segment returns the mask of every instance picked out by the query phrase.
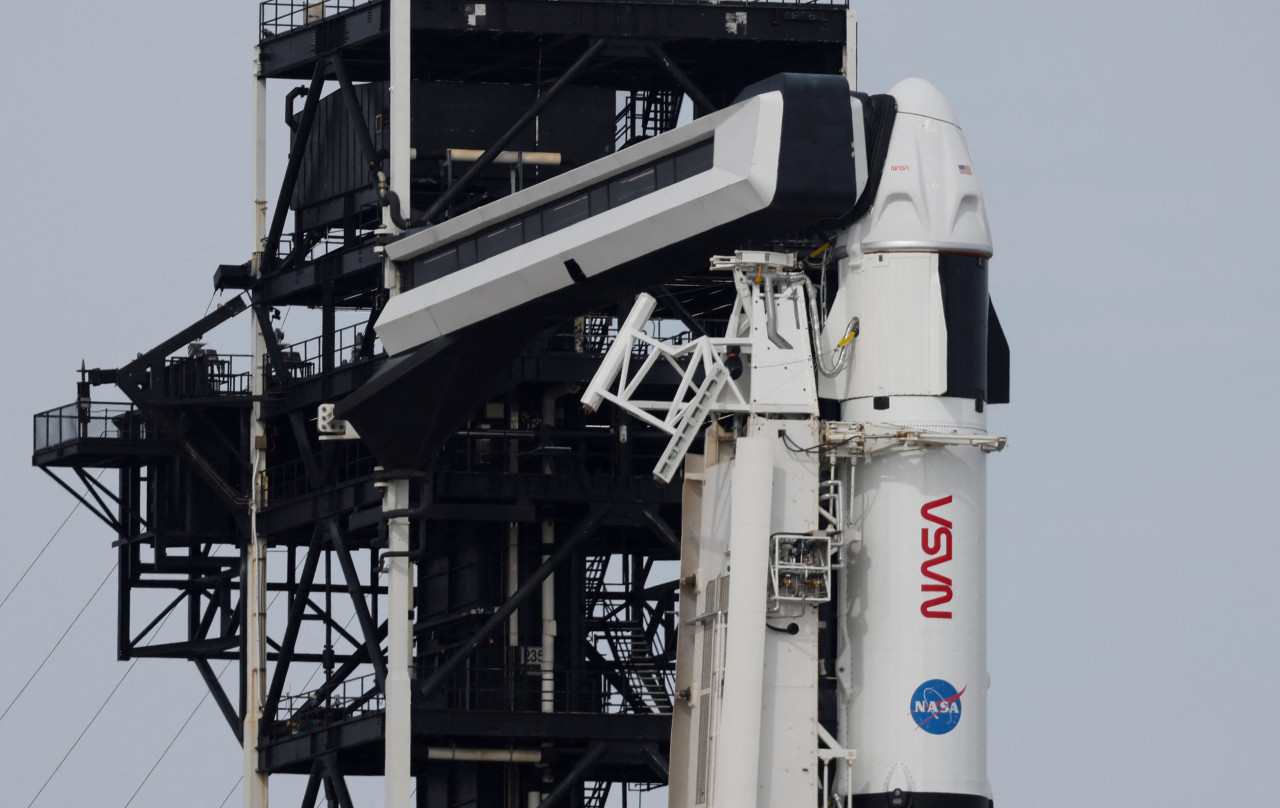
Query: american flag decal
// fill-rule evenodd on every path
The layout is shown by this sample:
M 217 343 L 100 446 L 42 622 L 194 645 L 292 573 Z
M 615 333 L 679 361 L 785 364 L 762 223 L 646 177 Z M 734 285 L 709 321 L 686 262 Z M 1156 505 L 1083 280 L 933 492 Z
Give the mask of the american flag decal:
M 961 164 L 958 166 L 960 174 L 969 175 L 973 174 L 971 167 L 972 166 Z

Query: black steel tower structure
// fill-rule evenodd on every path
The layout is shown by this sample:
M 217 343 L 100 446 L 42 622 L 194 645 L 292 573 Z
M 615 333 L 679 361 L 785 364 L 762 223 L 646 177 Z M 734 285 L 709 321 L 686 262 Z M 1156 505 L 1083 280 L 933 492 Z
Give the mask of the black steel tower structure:
M 417 597 L 413 613 L 412 762 L 419 807 L 602 806 L 610 790 L 665 785 L 672 708 L 678 572 L 681 489 L 649 474 L 667 437 L 617 411 L 584 416 L 573 394 L 593 373 L 629 300 L 577 315 L 526 344 L 495 345 L 487 366 L 461 365 L 437 382 L 446 403 L 422 415 L 446 434 L 437 452 L 414 468 L 393 467 L 359 439 L 320 440 L 317 406 L 343 401 L 387 362 L 372 327 L 390 292 L 382 256 L 388 151 L 390 1 L 266 2 L 260 8 L 260 78 L 294 83 L 286 101 L 291 151 L 256 264 L 237 255 L 213 273 L 214 286 L 236 297 L 116 368 L 81 370 L 75 403 L 35 415 L 33 461 L 108 525 L 118 554 L 118 656 L 187 658 L 197 666 L 236 737 L 256 749 L 261 771 L 309 776 L 306 801 L 350 805 L 346 777 L 382 774 L 387 631 L 385 565 L 388 519 L 409 518 Z M 780 72 L 838 73 L 845 53 L 847 15 L 844 3 L 560 0 L 412 0 L 412 175 L 392 233 L 432 225 L 675 127 L 685 103 L 694 117 L 728 104 L 748 85 Z M 282 604 L 268 636 L 270 666 L 258 738 L 241 738 L 247 704 L 245 577 L 251 524 L 277 554 L 266 589 Z M 657 327 L 671 340 L 716 331 L 727 298 L 714 284 L 695 279 L 661 286 Z M 227 355 L 200 338 L 235 316 L 257 320 L 264 342 L 262 355 Z M 286 343 L 276 318 L 292 306 L 320 312 L 320 334 Z M 410 479 L 409 506 L 390 512 L 382 506 L 385 482 Z M 210 664 L 240 659 L 239 691 L 225 692 Z M 156 627 L 171 619 L 185 622 L 182 640 L 159 642 Z M 305 664 L 321 672 L 302 693 L 290 672 Z M 760 233 L 764 247 L 813 234 Z M 254 390 L 252 365 L 261 364 L 262 390 Z M 265 452 L 265 466 L 255 473 L 251 453 Z

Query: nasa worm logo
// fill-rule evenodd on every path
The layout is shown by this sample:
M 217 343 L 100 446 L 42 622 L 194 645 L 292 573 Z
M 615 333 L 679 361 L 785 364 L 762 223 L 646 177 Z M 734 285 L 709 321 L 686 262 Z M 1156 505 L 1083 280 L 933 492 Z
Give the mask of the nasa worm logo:
M 935 582 L 922 584 L 921 591 L 926 596 L 934 594 L 933 598 L 924 600 L 920 608 L 921 614 L 927 618 L 952 619 L 952 611 L 940 608 L 952 601 L 953 593 L 951 577 L 933 568 L 952 560 L 952 522 L 934 511 L 951 503 L 953 498 L 949 495 L 923 505 L 920 514 L 928 522 L 934 523 L 938 527 L 931 533 L 928 524 L 921 529 L 921 546 L 927 557 L 920 568 L 925 580 Z
M 946 734 L 956 727 L 961 717 L 961 698 L 966 688 L 961 688 L 959 692 L 948 682 L 939 678 L 923 682 L 915 691 L 911 700 L 911 714 L 918 728 L 935 735 Z

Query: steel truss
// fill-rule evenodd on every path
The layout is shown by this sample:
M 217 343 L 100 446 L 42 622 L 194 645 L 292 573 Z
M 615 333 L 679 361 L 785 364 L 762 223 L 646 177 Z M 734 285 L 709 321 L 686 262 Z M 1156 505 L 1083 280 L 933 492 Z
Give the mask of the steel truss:
M 441 806 L 472 798 L 477 806 L 524 806 L 531 792 L 545 805 L 602 805 L 612 783 L 642 789 L 665 784 L 674 677 L 676 580 L 680 492 L 651 478 L 669 435 L 618 410 L 588 418 L 578 411 L 568 391 L 593 375 L 626 308 L 590 313 L 529 345 L 516 363 L 497 371 L 486 400 L 476 400 L 429 470 L 383 470 L 359 441 L 319 441 L 313 423 L 317 404 L 339 400 L 367 380 L 385 360 L 371 328 L 387 296 L 378 253 L 386 156 L 378 103 L 387 75 L 387 3 L 328 4 L 328 15 L 310 18 L 279 3 L 264 3 L 263 79 L 306 80 L 287 100 L 292 143 L 255 280 L 248 263 L 219 266 L 216 287 L 239 295 L 118 369 L 82 370 L 76 403 L 35 416 L 35 462 L 109 527 L 118 553 L 118 656 L 192 659 L 237 739 L 257 744 L 262 771 L 307 775 L 305 804 L 351 805 L 346 777 L 381 774 L 386 641 L 385 525 L 380 486 L 385 479 L 411 478 L 409 515 L 416 580 L 413 744 L 419 806 Z M 417 169 L 405 210 L 421 225 L 509 193 L 511 169 L 496 160 L 581 89 L 609 88 L 607 141 L 590 147 L 607 152 L 674 127 L 685 95 L 698 115 L 730 102 L 744 85 L 781 70 L 836 72 L 845 38 L 844 6 L 765 3 L 714 4 L 761 21 L 736 34 L 706 22 L 698 4 L 610 3 L 610 15 L 583 14 L 589 3 L 492 2 L 489 23 L 469 26 L 457 5 L 431 0 L 414 6 L 415 83 L 468 82 L 538 87 L 522 111 L 500 110 L 481 155 L 458 179 Z M 260 738 L 240 738 L 246 706 L 242 576 L 249 563 L 248 504 L 255 484 L 266 500 L 256 522 L 269 547 L 270 676 Z M 687 330 L 663 340 L 675 344 L 716 331 L 725 294 L 678 283 L 652 291 L 661 302 L 653 328 Z M 218 355 L 202 336 L 248 309 L 262 329 L 265 357 Z M 249 471 L 252 397 L 248 369 L 257 361 L 267 368 L 261 408 L 267 465 L 257 481 Z M 287 344 L 275 318 L 291 305 L 320 310 L 321 335 Z M 314 191 L 316 165 L 347 159 L 354 180 L 330 198 Z M 239 661 L 239 690 L 223 690 L 212 662 Z M 100 405 L 92 390 L 114 385 L 129 403 Z M 363 324 L 339 328 L 340 312 L 360 312 Z M 547 178 L 548 171 L 522 167 L 522 184 Z M 674 390 L 681 378 L 657 373 L 651 383 Z

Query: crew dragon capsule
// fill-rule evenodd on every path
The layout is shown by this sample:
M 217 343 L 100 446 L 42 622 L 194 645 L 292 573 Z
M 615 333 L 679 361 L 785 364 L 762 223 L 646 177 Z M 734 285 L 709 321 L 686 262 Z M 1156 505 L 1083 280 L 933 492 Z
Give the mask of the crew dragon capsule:
M 987 775 L 986 558 L 986 453 L 967 446 L 934 446 L 923 452 L 872 454 L 858 466 L 849 506 L 857 538 L 844 564 L 850 573 L 839 594 L 838 660 L 841 743 L 857 750 L 851 777 L 853 806 L 902 806 L 906 794 L 915 808 L 986 808 L 993 796 Z M 925 80 L 908 79 L 890 90 L 898 108 L 882 176 L 870 212 L 841 235 L 840 286 L 827 321 L 834 327 L 858 317 L 860 332 L 846 373 L 820 380 L 820 396 L 841 401 L 841 420 L 965 435 L 986 434 L 985 404 L 1008 402 L 1008 347 L 988 295 L 988 262 L 993 250 L 981 190 L 957 117 L 939 91 Z M 834 350 L 842 335 L 830 329 L 821 336 L 824 350 Z

